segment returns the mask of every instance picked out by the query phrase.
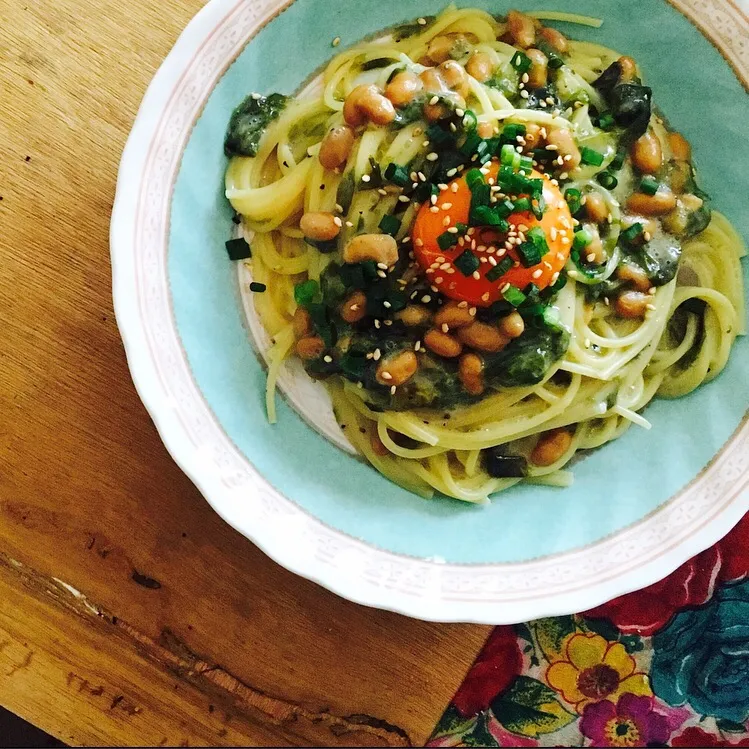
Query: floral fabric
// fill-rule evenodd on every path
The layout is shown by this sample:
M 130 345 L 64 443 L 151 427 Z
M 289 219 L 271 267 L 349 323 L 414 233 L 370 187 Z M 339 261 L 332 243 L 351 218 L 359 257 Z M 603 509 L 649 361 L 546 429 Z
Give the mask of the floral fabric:
M 496 627 L 440 721 L 427 745 L 435 747 L 471 746 L 640 747 L 749 747 L 749 514 L 722 541 L 688 561 L 663 581 L 581 614 L 544 619 L 520 625 Z

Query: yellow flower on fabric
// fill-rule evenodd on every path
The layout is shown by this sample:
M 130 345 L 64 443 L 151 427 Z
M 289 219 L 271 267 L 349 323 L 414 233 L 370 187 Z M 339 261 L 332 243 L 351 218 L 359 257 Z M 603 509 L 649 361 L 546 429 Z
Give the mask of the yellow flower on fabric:
M 621 643 L 611 643 L 598 634 L 586 633 L 575 633 L 567 638 L 566 645 L 562 650 L 563 658 L 551 664 L 546 672 L 546 682 L 581 713 L 586 705 L 606 700 L 616 702 L 622 694 L 632 694 L 646 696 L 652 695 L 647 675 L 637 671 L 635 659 L 629 654 Z

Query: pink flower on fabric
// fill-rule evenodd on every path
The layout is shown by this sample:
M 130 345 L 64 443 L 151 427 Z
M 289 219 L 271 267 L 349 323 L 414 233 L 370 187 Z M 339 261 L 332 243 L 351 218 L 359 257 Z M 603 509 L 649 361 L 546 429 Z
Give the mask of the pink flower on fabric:
M 654 698 L 629 694 L 623 694 L 615 705 L 608 700 L 589 705 L 585 708 L 580 725 L 581 732 L 592 741 L 595 747 L 641 747 L 651 745 L 665 744 L 675 727 L 666 715 L 656 711 Z

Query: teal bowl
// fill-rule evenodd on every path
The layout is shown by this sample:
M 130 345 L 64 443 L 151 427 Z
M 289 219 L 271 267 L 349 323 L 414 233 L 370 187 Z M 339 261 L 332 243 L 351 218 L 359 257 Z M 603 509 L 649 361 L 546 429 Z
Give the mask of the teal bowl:
M 484 507 L 441 498 L 426 501 L 389 482 L 363 462 L 325 438 L 280 397 L 278 424 L 269 425 L 264 411 L 264 366 L 253 343 L 240 297 L 237 270 L 223 250 L 231 229 L 231 210 L 224 196 L 222 139 L 230 110 L 250 91 L 293 93 L 341 49 L 388 27 L 442 9 L 425 0 L 293 0 L 211 0 L 188 26 L 149 87 L 122 159 L 111 229 L 115 306 L 134 381 L 169 451 L 219 514 L 282 565 L 355 601 L 425 619 L 505 623 L 582 610 L 656 581 L 725 534 L 749 507 L 749 340 L 738 338 L 726 370 L 713 382 L 676 401 L 656 400 L 646 411 L 652 430 L 634 429 L 575 465 L 575 483 L 569 490 L 528 485 L 512 488 Z M 729 0 L 639 0 L 634 4 L 581 0 L 534 4 L 522 0 L 515 5 L 521 9 L 570 11 L 604 18 L 601 29 L 557 24 L 570 37 L 601 43 L 636 57 L 662 111 L 690 141 L 704 186 L 745 238 L 749 237 L 749 161 L 744 150 L 749 120 L 749 18 Z M 510 8 L 477 0 L 468 4 L 503 14 Z

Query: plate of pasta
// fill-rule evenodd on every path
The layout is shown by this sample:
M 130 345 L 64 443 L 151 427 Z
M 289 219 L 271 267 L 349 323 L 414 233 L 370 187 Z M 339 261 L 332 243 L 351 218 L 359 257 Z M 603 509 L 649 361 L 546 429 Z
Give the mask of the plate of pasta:
M 746 510 L 749 498 L 749 347 L 745 335 L 749 174 L 739 148 L 749 113 L 749 18 L 728 0 L 656 0 L 634 21 L 625 6 L 600 8 L 593 0 L 542 7 L 377 4 L 314 0 L 212 0 L 189 25 L 149 87 L 121 162 L 111 233 L 115 306 L 134 381 L 169 450 L 218 513 L 281 564 L 353 600 L 427 619 L 502 623 L 582 610 L 657 580 L 728 531 Z

